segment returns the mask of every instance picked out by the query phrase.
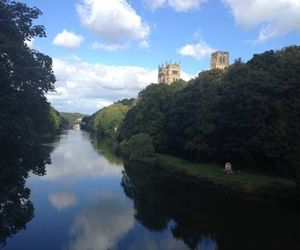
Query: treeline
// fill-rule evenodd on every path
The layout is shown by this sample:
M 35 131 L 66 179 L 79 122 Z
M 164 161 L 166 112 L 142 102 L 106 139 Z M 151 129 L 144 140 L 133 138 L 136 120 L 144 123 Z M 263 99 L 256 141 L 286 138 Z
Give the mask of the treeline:
M 2 159 L 10 152 L 19 150 L 20 152 L 26 147 L 40 140 L 40 138 L 48 136 L 57 130 L 60 125 L 60 120 L 58 112 L 53 109 L 47 101 L 45 94 L 54 91 L 54 86 L 55 78 L 52 68 L 52 59 L 38 51 L 31 48 L 25 43 L 37 37 L 45 37 L 45 28 L 40 25 L 33 25 L 34 20 L 41 16 L 41 11 L 36 8 L 30 8 L 23 3 L 13 2 L 6 0 L 1 0 L 0 3 L 0 94 L 0 139 L 1 147 L 0 158 Z M 21 156 L 18 160 L 22 160 Z
M 177 83 L 171 85 L 157 84 L 150 85 L 139 94 L 139 103 L 129 110 L 119 130 L 118 137 L 118 142 L 127 141 L 133 136 L 139 133 L 144 133 L 151 136 L 156 151 L 180 156 L 193 161 L 222 162 L 231 161 L 237 166 L 255 170 L 269 172 L 287 177 L 295 177 L 299 173 L 300 167 L 300 46 L 291 46 L 278 51 L 270 51 L 260 54 L 255 54 L 252 59 L 245 63 L 238 60 L 224 71 L 220 70 L 211 70 L 200 73 L 198 77 L 190 81 L 186 87 Z
M 240 168 L 250 169 L 260 172 L 266 172 L 290 178 L 299 177 L 300 163 L 300 46 L 291 46 L 281 50 L 255 54 L 252 59 L 245 63 L 238 59 L 232 65 L 225 70 L 212 70 L 201 72 L 198 76 L 187 83 L 181 80 L 170 85 L 160 84 L 151 84 L 140 92 L 137 103 L 129 109 L 124 118 L 120 117 L 119 122 L 123 119 L 121 124 L 117 129 L 117 141 L 128 148 L 146 147 L 146 142 L 153 144 L 155 151 L 174 155 L 197 162 L 218 162 L 222 163 L 229 161 Z M 110 120 L 110 115 L 99 116 L 98 124 L 103 124 Z M 104 108 L 100 113 L 106 110 L 109 114 L 109 108 Z M 115 127 L 108 125 L 111 131 Z M 103 133 L 108 136 L 112 133 Z
M 108 137 L 115 138 L 118 130 L 125 116 L 129 109 L 136 105 L 137 101 L 136 99 L 123 99 L 123 100 L 116 102 L 113 104 L 103 108 L 92 115 L 83 117 L 81 124 L 81 128 L 87 130 L 94 132 L 100 137 Z
M 69 129 L 74 127 L 76 124 L 80 124 L 82 118 L 86 116 L 85 114 L 77 113 L 60 112 L 59 115 L 60 115 L 61 127 L 61 128 L 65 129 Z

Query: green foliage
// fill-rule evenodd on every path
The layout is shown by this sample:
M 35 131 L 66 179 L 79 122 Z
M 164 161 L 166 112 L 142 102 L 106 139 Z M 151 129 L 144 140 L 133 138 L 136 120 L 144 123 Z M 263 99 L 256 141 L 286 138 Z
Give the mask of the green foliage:
M 273 172 L 286 176 L 295 176 L 299 163 L 297 156 L 300 152 L 300 74 L 300 47 L 293 46 L 276 52 L 272 51 L 266 52 L 260 55 L 255 55 L 250 61 L 245 64 L 239 63 L 232 65 L 224 76 L 222 93 L 223 97 L 219 107 L 220 113 L 223 117 L 219 119 L 219 131 L 222 136 L 222 148 L 220 152 L 226 158 L 234 159 L 238 162 Z
M 80 123 L 81 121 L 86 115 L 79 113 L 78 113 L 60 112 L 60 116 L 62 121 L 62 126 L 64 129 L 68 129 L 73 127 L 75 125 Z
M 125 140 L 121 143 L 121 151 L 124 156 L 130 160 L 137 160 L 143 157 L 148 157 L 153 155 L 154 151 L 153 141 L 151 137 L 147 134 L 143 133 L 138 133 L 140 134 L 133 135 L 127 143 Z
M 267 172 L 294 179 L 299 176 L 300 130 L 300 46 L 291 46 L 278 51 L 269 51 L 255 56 L 245 64 L 239 59 L 226 70 L 211 70 L 202 72 L 187 84 L 178 88 L 162 84 L 153 84 L 140 92 L 138 104 L 128 112 L 119 130 L 118 141 L 128 140 L 134 135 L 140 133 L 148 133 L 153 139 L 153 143 L 156 151 L 177 155 L 195 161 L 208 161 L 223 162 L 230 161 L 236 166 L 263 172 Z
M 100 137 L 114 137 L 118 129 L 126 114 L 138 101 L 134 99 L 125 99 L 103 108 L 91 116 L 89 117 L 84 117 L 82 121 L 83 127 L 85 129 L 96 132 Z
M 170 85 L 162 84 L 152 84 L 147 87 L 139 93 L 139 100 L 138 104 L 131 109 L 127 114 L 123 123 L 119 130 L 118 139 L 120 142 L 124 139 L 128 140 L 132 135 L 139 133 L 147 133 L 153 138 L 153 142 L 156 149 L 160 151 L 167 151 L 169 142 L 168 140 L 168 136 L 166 131 L 167 117 L 166 115 L 169 109 L 173 104 L 176 92 L 180 91 L 187 84 L 181 80 Z
M 168 129 L 168 134 L 172 134 L 174 136 L 170 136 L 170 149 L 180 155 L 188 157 L 189 159 L 206 161 L 211 159 L 216 153 L 215 143 L 217 139 L 216 136 L 216 126 L 215 121 L 217 114 L 217 105 L 220 98 L 219 87 L 220 77 L 222 72 L 219 70 L 213 70 L 200 73 L 198 78 L 194 79 L 193 84 L 191 84 L 178 93 L 173 104 L 169 109 L 168 114 L 168 122 L 166 125 Z
M 225 186 L 227 190 L 232 189 L 230 190 L 246 193 L 251 193 L 256 195 L 261 194 L 272 196 L 273 194 L 271 189 L 276 187 L 280 190 L 290 190 L 290 191 L 295 189 L 295 183 L 281 178 L 255 174 L 246 172 L 239 171 L 234 174 L 230 175 L 224 173 L 224 168 L 213 164 L 204 164 L 194 163 L 171 156 L 162 154 L 155 154 L 155 157 L 161 162 L 162 166 L 172 171 L 177 172 L 182 172 L 189 176 L 208 181 L 208 182 L 213 183 L 220 185 Z M 271 193 L 264 193 L 269 192 Z
M 54 130 L 58 131 L 61 127 L 62 120 L 59 112 L 57 111 L 52 107 L 50 107 L 50 119 L 52 124 L 51 125 L 53 126 L 51 126 Z
M 94 120 L 94 129 L 99 135 L 104 136 L 112 137 L 117 129 L 119 125 L 122 121 L 125 115 L 129 108 L 129 107 L 124 105 L 120 103 L 116 103 L 116 104 L 111 105 L 102 109 L 96 116 Z
M 24 142 L 34 140 L 40 136 L 46 134 L 56 129 L 51 127 L 50 106 L 45 97 L 46 92 L 54 91 L 55 76 L 52 69 L 52 59 L 45 55 L 28 47 L 25 42 L 37 36 L 44 38 L 45 34 L 43 26 L 31 24 L 42 12 L 36 8 L 29 8 L 25 4 L 1 0 L 0 5 L 0 85 L 0 142 L 8 148 L 23 144 Z

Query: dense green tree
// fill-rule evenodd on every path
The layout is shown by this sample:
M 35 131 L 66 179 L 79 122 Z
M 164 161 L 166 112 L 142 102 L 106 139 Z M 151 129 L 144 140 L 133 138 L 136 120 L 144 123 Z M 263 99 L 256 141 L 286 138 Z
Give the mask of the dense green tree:
M 113 104 L 103 108 L 95 113 L 89 117 L 85 116 L 82 121 L 82 128 L 91 131 L 95 132 L 98 136 L 103 137 L 114 137 L 127 112 L 137 103 L 137 99 L 124 99 Z
M 86 115 L 79 113 L 61 112 L 59 113 L 61 120 L 61 127 L 65 129 L 73 128 L 75 125 L 80 123 L 80 122 Z
M 124 140 L 121 143 L 121 151 L 123 155 L 127 158 L 132 161 L 137 160 L 143 157 L 147 157 L 152 156 L 154 152 L 153 139 L 147 134 L 143 133 L 139 133 L 139 134 L 134 135 L 130 138 L 128 142 Z
M 101 136 L 113 137 L 120 124 L 124 118 L 125 114 L 129 110 L 129 106 L 126 106 L 120 103 L 116 103 L 116 104 L 111 105 L 100 110 L 100 111 L 96 116 L 94 120 L 94 130 Z
M 212 70 L 201 72 L 197 77 L 186 84 L 175 87 L 177 85 L 152 84 L 139 93 L 139 103 L 128 112 L 121 126 L 118 137 L 119 141 L 128 140 L 134 135 L 140 133 L 148 133 L 152 138 L 156 151 L 179 155 L 194 161 L 216 161 L 221 162 L 230 161 L 237 167 L 242 167 L 259 171 L 264 171 L 290 178 L 299 178 L 300 166 L 300 73 L 300 46 L 291 46 L 278 51 L 269 51 L 255 56 L 245 64 L 240 59 L 224 70 Z
M 54 86 L 55 78 L 52 68 L 52 62 L 51 58 L 35 50 L 29 48 L 26 42 L 36 37 L 45 37 L 44 27 L 39 25 L 32 25 L 33 22 L 42 12 L 36 8 L 31 8 L 22 3 L 0 0 L 0 84 L 0 143 L 7 146 L 3 147 L 11 151 L 16 146 L 21 145 L 27 141 L 31 141 L 36 139 L 41 135 L 48 133 L 50 128 L 49 121 L 51 124 L 50 106 L 46 99 L 45 94 L 50 91 L 54 91 Z
M 261 170 L 268 170 L 286 176 L 295 176 L 296 170 L 299 166 L 299 161 L 296 160 L 300 149 L 299 145 L 300 137 L 299 133 L 300 125 L 300 90 L 299 86 L 300 80 L 300 48 L 292 46 L 276 52 L 272 51 L 266 52 L 260 55 L 255 55 L 247 64 L 239 63 L 232 65 L 224 76 L 223 81 L 223 97 L 219 107 L 222 115 L 219 119 L 219 137 L 223 139 L 221 153 L 226 158 L 233 159 L 247 166 Z
M 139 101 L 137 105 L 130 110 L 126 115 L 124 122 L 123 122 L 119 132 L 118 139 L 120 142 L 124 139 L 128 139 L 132 136 L 138 133 L 147 133 L 153 138 L 153 142 L 156 150 L 161 152 L 165 152 L 168 150 L 169 140 L 167 132 L 167 113 L 172 105 L 174 101 L 175 93 L 179 91 L 186 86 L 186 82 L 180 80 L 169 85 L 163 84 L 151 84 L 139 93 Z
M 216 117 L 218 113 L 216 107 L 220 98 L 220 91 L 218 90 L 221 76 L 224 71 L 218 70 L 202 71 L 197 78 L 193 80 L 193 84 L 191 84 L 176 94 L 175 101 L 168 111 L 168 120 L 167 125 L 170 142 L 169 148 L 172 152 L 188 158 L 192 160 L 200 160 L 204 161 L 209 160 L 213 160 L 216 154 L 216 144 L 217 140 L 216 135 Z

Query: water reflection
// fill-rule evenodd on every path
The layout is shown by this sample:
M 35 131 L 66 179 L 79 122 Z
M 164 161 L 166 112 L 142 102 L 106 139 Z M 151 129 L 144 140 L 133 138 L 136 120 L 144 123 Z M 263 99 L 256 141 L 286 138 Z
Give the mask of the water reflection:
M 60 140 L 51 156 L 54 167 L 47 169 L 47 174 L 41 179 L 49 181 L 61 181 L 76 182 L 76 180 L 83 178 L 93 178 L 109 176 L 119 176 L 122 170 L 122 165 L 118 164 L 112 164 L 116 167 L 113 167 L 110 161 L 103 156 L 98 154 L 93 148 L 91 144 L 88 132 L 69 130 L 64 134 L 62 135 Z
M 105 157 L 110 163 L 119 165 L 123 163 L 123 162 L 122 158 L 115 153 L 115 143 L 113 139 L 109 138 L 98 138 L 94 135 L 91 136 L 91 141 L 93 146 L 101 155 L 105 156 Z
M 171 231 L 174 238 L 181 240 L 191 249 L 203 249 L 207 250 L 216 249 L 222 250 L 249 249 L 270 249 L 274 250 L 285 249 L 293 249 L 300 244 L 298 227 L 300 220 L 299 213 L 295 210 L 280 205 L 275 202 L 269 202 L 245 199 L 222 193 L 209 187 L 197 184 L 191 181 L 188 182 L 179 176 L 171 176 L 163 170 L 140 164 L 125 164 L 126 173 L 123 175 L 122 184 L 125 194 L 133 200 L 135 209 L 135 218 L 139 221 L 147 228 L 154 231 L 161 232 L 169 227 L 170 222 L 174 222 L 171 226 Z
M 10 249 L 107 249 L 116 245 L 120 237 L 126 234 L 134 225 L 133 211 L 129 201 L 124 196 L 120 186 L 120 180 L 124 166 L 118 161 L 109 160 L 103 156 L 99 150 L 95 150 L 91 142 L 89 134 L 83 131 L 68 130 L 62 134 L 58 142 L 46 144 L 53 146 L 54 150 L 51 154 L 52 164 L 44 166 L 43 172 L 47 172 L 47 175 L 41 177 L 31 176 L 26 183 L 29 198 L 29 187 L 32 191 L 31 198 L 36 209 L 34 220 L 29 225 L 27 229 L 9 241 L 6 248 Z M 28 220 L 32 218 L 33 212 L 33 204 L 29 202 L 31 212 Z M 47 232 L 51 232 L 48 236 Z
M 60 141 L 51 145 L 55 147 L 51 154 L 52 164 L 46 166 L 47 176 L 28 178 L 25 184 L 29 169 L 42 175 L 45 171 L 45 164 L 49 162 L 48 153 L 40 147 L 26 150 L 26 159 L 19 161 L 12 157 L 19 167 L 7 168 L 0 165 L 3 173 L 0 178 L 0 239 L 2 243 L 13 234 L 17 234 L 7 241 L 6 249 L 36 249 L 51 250 L 55 249 L 86 250 L 128 249 L 133 250 L 163 250 L 170 249 L 174 250 L 193 249 L 209 250 L 266 249 L 295 249 L 299 244 L 298 236 L 299 214 L 292 209 L 283 207 L 278 204 L 245 200 L 231 196 L 192 182 L 188 182 L 179 176 L 171 176 L 162 170 L 150 166 L 125 164 L 125 169 L 118 159 L 112 156 L 112 151 L 107 149 L 109 143 L 96 141 L 83 131 L 68 131 L 61 135 Z M 26 224 L 27 230 L 21 230 Z
M 143 249 L 144 250 L 187 250 L 188 248 L 180 241 L 174 240 L 174 238 L 170 235 L 166 237 L 153 237 L 155 238 L 148 237 L 150 236 L 146 234 L 141 237 L 134 239 L 129 246 L 130 247 L 124 248 L 124 249 L 137 250 Z M 209 249 L 203 248 L 203 250 L 211 250 L 213 249 Z M 118 249 L 123 249 L 122 246 Z
M 20 144 L 13 151 L 11 147 L 8 152 L 5 147 L 1 147 L 0 158 L 0 238 L 0 247 L 6 244 L 7 239 L 26 227 L 26 224 L 33 218 L 34 208 L 32 203 L 29 198 L 31 190 L 24 185 L 30 171 L 38 175 L 43 175 L 45 172 L 45 165 L 50 163 L 49 153 L 52 148 L 40 147 L 40 145 L 31 144 L 27 145 L 23 144 L 21 148 Z
M 94 203 L 93 207 L 77 215 L 71 228 L 72 241 L 69 249 L 76 250 L 101 249 L 111 249 L 115 247 L 119 239 L 127 233 L 134 225 L 134 221 L 133 210 L 124 200 L 114 193 L 109 193 L 105 192 L 95 196 L 93 196 Z
M 48 197 L 50 202 L 58 211 L 63 210 L 75 205 L 77 203 L 77 199 L 76 195 L 72 192 L 60 192 L 58 193 L 50 193 Z

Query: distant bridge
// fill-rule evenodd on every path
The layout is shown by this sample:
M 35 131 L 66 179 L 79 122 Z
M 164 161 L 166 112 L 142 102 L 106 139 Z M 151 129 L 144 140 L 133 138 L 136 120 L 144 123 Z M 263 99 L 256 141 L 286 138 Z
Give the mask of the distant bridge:
M 72 129 L 76 130 L 80 130 L 81 128 L 80 123 L 81 125 L 82 118 L 80 118 L 76 119 L 75 123 L 76 121 L 75 125 L 73 125 Z

